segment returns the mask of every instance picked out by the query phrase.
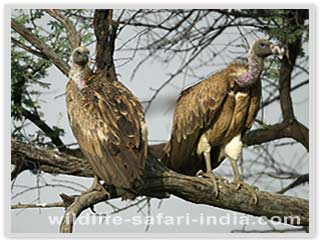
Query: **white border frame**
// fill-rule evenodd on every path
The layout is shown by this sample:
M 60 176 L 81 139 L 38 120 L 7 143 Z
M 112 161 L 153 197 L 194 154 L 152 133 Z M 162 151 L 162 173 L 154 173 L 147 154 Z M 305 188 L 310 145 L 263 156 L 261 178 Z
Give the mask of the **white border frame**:
M 143 4 L 140 3 L 136 4 L 9 4 L 5 5 L 4 12 L 5 19 L 4 24 L 5 47 L 4 76 L 4 88 L 3 94 L 5 106 L 3 114 L 4 118 L 4 135 L 5 145 L 3 153 L 3 174 L 5 186 L 5 192 L 4 196 L 5 200 L 4 220 L 5 228 L 5 233 L 7 237 L 17 237 L 40 238 L 44 237 L 65 238 L 86 237 L 93 238 L 101 237 L 116 238 L 148 238 L 152 237 L 161 238 L 197 238 L 220 237 L 220 238 L 251 237 L 267 238 L 276 237 L 286 238 L 291 237 L 306 237 L 310 238 L 315 236 L 316 216 L 316 208 L 315 204 L 316 186 L 315 182 L 316 178 L 316 95 L 316 24 L 316 9 L 315 5 L 309 4 L 201 4 Z M 212 8 L 267 9 L 309 9 L 309 70 L 310 79 L 309 86 L 309 134 L 310 149 L 309 156 L 309 172 L 310 176 L 309 183 L 309 213 L 310 222 L 309 233 L 218 233 L 124 233 L 77 233 L 68 234 L 54 233 L 11 233 L 11 214 L 10 185 L 11 159 L 7 156 L 11 156 L 10 109 L 10 97 L 11 87 L 9 79 L 11 79 L 10 65 L 11 53 L 11 45 L 10 14 L 12 9 L 53 8 L 58 8 L 65 9 L 72 8 L 76 9 L 111 8 L 119 9 L 124 8 L 169 8 L 173 8 L 190 9 L 195 8 L 199 9 Z

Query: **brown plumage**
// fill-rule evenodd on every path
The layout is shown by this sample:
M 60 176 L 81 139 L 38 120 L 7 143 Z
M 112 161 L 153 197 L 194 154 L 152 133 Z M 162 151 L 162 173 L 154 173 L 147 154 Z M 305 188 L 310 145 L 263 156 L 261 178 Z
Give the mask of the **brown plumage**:
M 106 184 L 125 189 L 137 188 L 141 183 L 147 151 L 147 132 L 145 124 L 143 108 L 135 96 L 121 83 L 111 78 L 105 73 L 93 74 L 87 65 L 88 61 L 88 49 L 80 47 L 73 51 L 73 64 L 70 74 L 70 79 L 67 85 L 67 106 L 70 125 L 84 155 L 89 162 L 93 171 L 99 179 L 103 180 Z
M 258 40 L 252 46 L 249 53 L 249 64 L 234 63 L 205 80 L 183 91 L 178 99 L 174 116 L 172 131 L 170 140 L 164 148 L 164 155 L 162 159 L 168 167 L 178 172 L 189 175 L 194 175 L 201 170 L 211 174 L 212 169 L 218 167 L 224 158 L 228 157 L 231 161 L 234 172 L 236 183 L 241 180 L 235 162 L 239 156 L 242 147 L 241 138 L 245 131 L 251 127 L 258 111 L 261 94 L 261 84 L 260 77 L 263 66 L 264 58 L 274 53 L 280 54 L 279 47 L 272 45 L 268 40 Z
M 174 170 L 189 175 L 195 175 L 200 169 L 205 170 L 205 162 L 199 160 L 199 156 L 196 153 L 198 143 L 202 134 L 206 134 L 210 140 L 210 144 L 216 149 L 212 151 L 212 162 L 213 168 L 217 167 L 220 163 L 218 158 L 221 146 L 226 144 L 238 133 L 244 132 L 248 128 L 250 128 L 258 110 L 261 93 L 261 85 L 260 80 L 256 82 L 254 87 L 257 91 L 250 90 L 241 97 L 241 101 L 237 105 L 235 97 L 237 93 L 241 94 L 241 90 L 238 85 L 234 81 L 240 69 L 246 71 L 247 67 L 243 64 L 232 64 L 222 71 L 217 73 L 209 78 L 183 91 L 178 99 L 175 112 L 171 138 L 169 144 L 167 144 L 165 151 L 170 158 L 166 158 L 168 162 L 168 166 Z

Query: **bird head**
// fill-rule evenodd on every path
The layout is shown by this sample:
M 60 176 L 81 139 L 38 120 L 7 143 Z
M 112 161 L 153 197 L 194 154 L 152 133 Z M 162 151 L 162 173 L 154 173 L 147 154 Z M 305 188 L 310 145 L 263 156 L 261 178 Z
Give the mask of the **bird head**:
M 80 46 L 80 47 L 75 48 L 72 53 L 72 62 L 75 64 L 82 66 L 84 66 L 88 64 L 90 59 L 89 57 L 90 51 L 85 47 Z
M 267 57 L 271 55 L 275 55 L 279 57 L 280 59 L 282 56 L 282 52 L 280 47 L 276 45 L 273 44 L 273 43 L 266 39 L 258 39 L 260 40 L 255 41 L 252 46 L 251 49 L 254 53 L 257 56 L 263 58 Z

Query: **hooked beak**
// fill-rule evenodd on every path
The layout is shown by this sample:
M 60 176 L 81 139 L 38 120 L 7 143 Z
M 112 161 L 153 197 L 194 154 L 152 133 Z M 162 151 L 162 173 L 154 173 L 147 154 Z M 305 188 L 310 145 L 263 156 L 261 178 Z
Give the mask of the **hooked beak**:
M 89 63 L 90 59 L 88 54 L 85 54 L 84 57 L 84 61 L 87 63 Z
M 90 56 L 88 56 L 88 65 L 91 65 L 92 61 Z
M 276 45 L 271 44 L 270 47 L 272 54 L 276 55 L 279 59 L 282 59 L 283 55 L 282 49 L 278 46 Z

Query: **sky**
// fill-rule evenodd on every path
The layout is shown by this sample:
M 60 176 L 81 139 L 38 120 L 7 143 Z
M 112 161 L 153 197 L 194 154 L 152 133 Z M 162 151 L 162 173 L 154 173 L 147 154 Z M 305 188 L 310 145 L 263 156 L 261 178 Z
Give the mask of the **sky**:
M 142 232 L 146 231 L 151 232 L 229 232 L 233 230 L 250 229 L 270 229 L 269 224 L 253 223 L 258 222 L 258 218 L 249 216 L 250 226 L 245 226 L 237 222 L 229 224 L 203 224 L 197 223 L 176 225 L 152 224 L 147 229 L 147 224 L 135 225 L 127 222 L 120 225 L 112 224 L 79 224 L 75 226 L 74 232 Z M 163 89 L 151 107 L 146 116 L 150 142 L 166 141 L 169 137 L 175 101 L 178 97 L 180 91 L 196 81 L 185 73 Z M 137 62 L 145 56 L 139 53 L 133 61 L 117 69 L 121 81 L 142 101 L 148 100 L 152 95 L 152 88 L 157 88 L 173 71 L 179 67 L 180 62 L 176 60 L 167 65 L 154 61 L 147 61 L 136 74 L 132 81 L 130 77 Z M 161 214 L 168 216 L 183 216 L 198 219 L 202 216 L 244 216 L 230 211 L 209 206 L 190 203 L 172 196 L 167 200 L 150 199 L 150 212 L 146 206 L 141 210 L 136 206 L 113 215 L 128 219 L 134 216 L 140 216 L 144 218 L 149 215 L 154 216 Z M 52 66 L 45 81 L 51 84 L 51 89 L 43 91 L 41 108 L 48 123 L 65 129 L 66 133 L 62 140 L 67 144 L 75 142 L 66 115 L 66 109 L 64 93 L 68 79 Z M 23 211 L 17 210 L 12 211 L 11 231 L 19 233 L 57 233 L 58 225 L 49 223 L 53 217 L 62 217 L 64 209 L 28 209 Z M 22 190 L 24 186 L 36 186 L 38 182 L 42 184 L 66 184 L 81 190 L 85 190 L 79 184 L 89 187 L 91 183 L 91 179 L 66 176 L 53 176 L 46 174 L 37 177 L 29 172 L 23 172 L 15 182 L 16 186 L 13 190 L 13 196 Z M 47 187 L 41 189 L 28 192 L 13 199 L 11 203 L 48 202 L 60 201 L 59 193 L 74 194 L 75 190 L 58 187 Z M 275 157 L 296 168 L 302 173 L 308 172 L 308 161 L 304 160 L 304 150 L 299 144 L 292 147 L 283 147 L 280 152 L 275 153 Z M 299 121 L 308 126 L 308 86 L 292 93 L 296 116 Z M 233 51 L 235 49 L 226 49 L 226 56 L 224 60 L 217 58 L 216 67 L 203 68 L 197 74 L 207 76 L 219 70 L 226 62 L 231 62 L 238 57 Z M 265 109 L 263 116 L 267 123 L 272 124 L 281 121 L 279 104 L 276 103 Z M 276 191 L 282 188 L 278 181 L 263 176 L 256 184 L 262 190 Z M 112 213 L 114 205 L 120 208 L 132 203 L 118 200 L 111 200 L 111 205 L 101 202 L 96 208 L 97 213 Z M 308 185 L 288 192 L 288 194 L 308 198 Z M 229 161 L 225 161 L 216 171 L 217 175 L 231 174 L 231 169 Z M 217 49 L 221 48 L 222 44 L 232 39 L 235 33 L 221 35 L 217 42 Z M 128 29 L 121 34 L 117 42 L 118 46 L 134 33 Z M 116 59 L 126 56 L 127 52 L 116 52 Z M 244 159 L 253 157 L 247 148 L 244 152 Z M 82 215 L 91 216 L 90 210 L 86 210 Z M 277 228 L 287 228 L 283 225 L 277 225 Z M 69 183 L 68 181 L 75 181 L 78 185 Z M 34 130 L 33 126 L 29 126 L 29 131 Z M 139 207 L 146 203 L 142 202 Z M 254 179 L 249 179 L 253 183 Z

